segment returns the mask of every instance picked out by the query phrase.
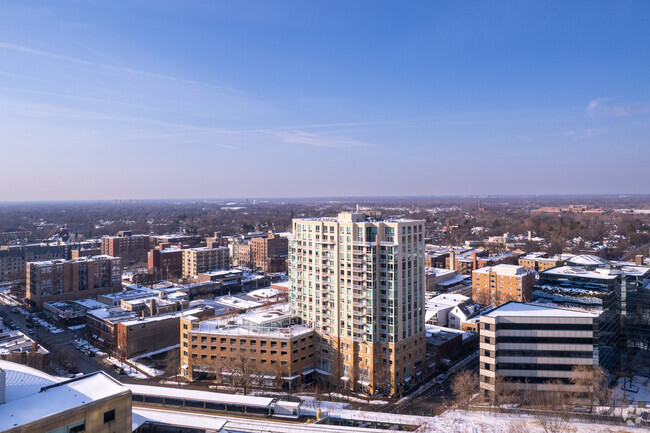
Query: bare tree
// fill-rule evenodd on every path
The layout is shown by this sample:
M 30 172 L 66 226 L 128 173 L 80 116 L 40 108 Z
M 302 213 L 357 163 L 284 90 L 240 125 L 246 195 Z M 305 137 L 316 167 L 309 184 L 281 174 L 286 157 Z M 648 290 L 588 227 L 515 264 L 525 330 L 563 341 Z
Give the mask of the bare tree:
M 288 365 L 284 365 L 280 362 L 276 362 L 275 364 L 272 364 L 273 369 L 273 373 L 275 374 L 274 382 L 274 386 L 278 389 L 282 389 L 284 381 L 284 377 L 289 376 L 290 372 Z
M 607 386 L 607 374 L 600 366 L 580 365 L 575 365 L 572 370 L 573 375 L 571 381 L 577 389 L 577 394 L 588 399 L 590 406 L 590 412 L 593 412 L 594 401 L 601 403 L 609 399 L 610 391 Z
M 374 375 L 374 391 L 387 396 L 391 396 L 394 390 L 391 371 L 390 366 L 386 365 L 380 365 Z
M 463 408 L 466 412 L 468 410 L 470 401 L 478 389 L 479 383 L 479 379 L 477 374 L 470 370 L 463 370 L 455 375 L 451 383 L 451 388 L 454 394 L 457 404 Z
M 550 382 L 550 389 L 536 394 L 536 406 L 543 411 L 537 415 L 537 420 L 545 433 L 560 433 L 566 431 L 569 423 L 571 401 L 570 394 L 566 389 L 566 384 L 559 381 Z
M 226 360 L 224 364 L 226 370 L 221 373 L 230 373 L 231 384 L 236 387 L 240 387 L 245 396 L 251 387 L 258 383 L 263 376 L 263 371 L 258 367 L 257 363 L 253 362 L 243 352 Z
M 173 349 L 168 351 L 164 359 L 165 370 L 164 370 L 167 376 L 175 376 L 179 375 L 180 361 L 180 349 Z

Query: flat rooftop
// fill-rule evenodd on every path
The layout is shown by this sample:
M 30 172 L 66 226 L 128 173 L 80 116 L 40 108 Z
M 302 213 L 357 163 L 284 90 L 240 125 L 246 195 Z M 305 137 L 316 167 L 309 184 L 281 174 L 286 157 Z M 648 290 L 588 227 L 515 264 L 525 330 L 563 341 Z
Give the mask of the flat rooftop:
M 498 274 L 507 275 L 522 275 L 527 273 L 526 269 L 522 266 L 519 265 L 503 264 L 493 266 L 489 266 L 475 270 L 474 273 L 488 273 L 492 271 Z
M 601 268 L 594 270 L 587 270 L 583 268 L 574 266 L 562 266 L 547 270 L 542 272 L 541 275 L 555 275 L 571 277 L 575 276 L 594 279 L 611 280 L 616 279 L 621 273 L 615 269 L 608 270 L 605 268 Z
M 546 307 L 538 305 L 513 302 L 509 302 L 491 310 L 489 313 L 482 315 L 486 317 L 510 317 L 514 316 L 523 317 L 563 317 L 586 318 L 594 318 L 599 315 L 581 310 L 575 310 L 563 308 Z
M 6 372 L 6 403 L 0 405 L 0 431 L 7 431 L 48 417 L 66 413 L 76 408 L 96 401 L 129 393 L 130 390 L 103 372 L 98 372 L 72 379 L 67 379 L 51 376 L 38 370 L 11 362 L 0 360 L 0 368 Z

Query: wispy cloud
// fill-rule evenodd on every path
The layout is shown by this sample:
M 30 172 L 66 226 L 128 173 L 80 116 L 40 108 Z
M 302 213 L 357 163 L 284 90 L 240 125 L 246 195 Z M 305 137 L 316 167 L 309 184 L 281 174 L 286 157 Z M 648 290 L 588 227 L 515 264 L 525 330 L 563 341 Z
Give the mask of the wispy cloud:
M 650 104 L 646 103 L 635 102 L 621 105 L 616 105 L 609 103 L 610 100 L 606 98 L 597 98 L 590 101 L 589 102 L 586 108 L 587 117 L 594 118 L 625 117 L 628 117 L 637 115 L 650 114 Z
M 345 137 L 337 137 L 320 134 L 310 133 L 298 130 L 287 130 L 283 131 L 266 132 L 278 138 L 282 141 L 286 143 L 307 145 L 317 147 L 345 148 L 356 147 L 375 147 L 378 145 L 362 141 Z
M 600 135 L 606 131 L 606 129 L 604 128 L 589 128 L 582 132 L 582 134 L 578 137 L 581 139 L 588 139 L 593 138 Z
M 115 71 L 129 74 L 138 75 L 151 78 L 155 78 L 205 87 L 223 91 L 236 92 L 234 89 L 200 81 L 186 79 L 172 76 L 134 69 L 114 66 L 107 64 L 95 62 L 77 58 L 39 50 L 24 46 L 5 42 L 0 42 L 0 49 L 9 50 L 52 59 L 89 67 Z

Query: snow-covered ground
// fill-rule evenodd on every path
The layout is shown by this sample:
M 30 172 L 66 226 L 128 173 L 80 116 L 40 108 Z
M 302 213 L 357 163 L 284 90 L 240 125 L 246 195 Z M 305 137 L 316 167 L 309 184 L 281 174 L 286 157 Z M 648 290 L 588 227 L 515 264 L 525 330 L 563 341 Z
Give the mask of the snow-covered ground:
M 85 328 L 86 325 L 85 324 L 81 324 L 81 325 L 70 326 L 66 327 L 70 330 L 77 330 Z
M 169 351 L 173 349 L 178 348 L 180 347 L 180 343 L 175 345 L 171 346 L 160 349 L 156 351 L 149 352 L 132 358 L 132 360 L 135 360 L 147 357 L 149 357 Z
M 124 369 L 124 373 L 130 377 L 138 379 L 147 379 L 146 375 L 140 372 L 130 365 L 122 362 L 118 359 L 110 357 L 105 358 L 105 360 L 112 365 L 116 365 Z
M 119 359 L 110 357 L 106 357 L 105 361 L 110 364 L 119 366 L 123 368 L 125 373 L 129 376 L 133 378 L 142 379 L 148 379 L 147 375 L 142 372 L 145 372 L 151 376 L 159 376 L 164 374 L 164 372 L 140 363 L 133 359 L 129 359 L 128 363 L 120 361 Z
M 141 363 L 140 363 L 133 358 L 134 359 L 129 359 L 129 362 L 134 365 L 141 370 L 152 376 L 159 376 L 164 374 L 164 372 L 160 370 L 147 366 Z
M 437 417 L 428 418 L 427 422 L 418 431 L 429 433 L 546 433 L 539 420 L 530 416 L 496 413 L 455 411 L 449 411 Z M 562 426 L 561 432 L 584 433 L 638 433 L 642 431 L 648 431 L 642 428 L 628 427 L 614 425 L 575 421 L 571 421 Z
M 45 328 L 51 333 L 58 333 L 65 332 L 61 329 L 57 327 L 42 319 L 34 317 L 33 320 L 35 322 L 41 326 Z

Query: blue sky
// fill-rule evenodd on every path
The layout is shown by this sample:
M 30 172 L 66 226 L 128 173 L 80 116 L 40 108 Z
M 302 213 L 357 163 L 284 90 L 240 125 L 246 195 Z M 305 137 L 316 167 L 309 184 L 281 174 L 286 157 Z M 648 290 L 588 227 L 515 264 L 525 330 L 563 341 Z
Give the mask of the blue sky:
M 0 7 L 0 200 L 259 197 L 390 195 L 649 193 L 650 121 L 650 3 L 646 1 L 406 1 L 110 1 L 4 1 Z

